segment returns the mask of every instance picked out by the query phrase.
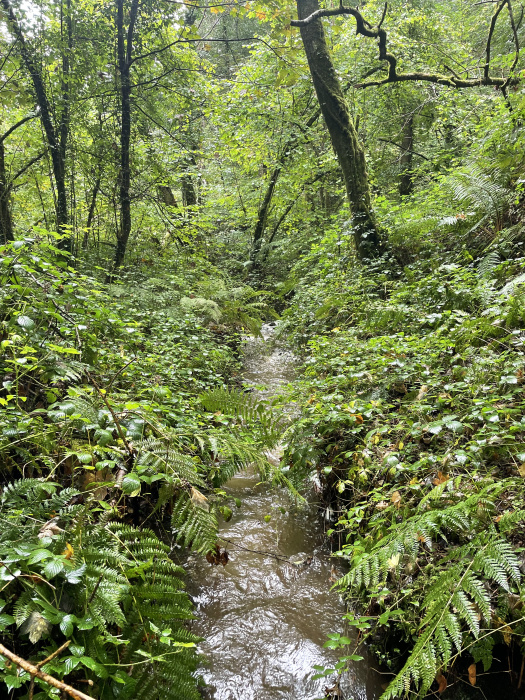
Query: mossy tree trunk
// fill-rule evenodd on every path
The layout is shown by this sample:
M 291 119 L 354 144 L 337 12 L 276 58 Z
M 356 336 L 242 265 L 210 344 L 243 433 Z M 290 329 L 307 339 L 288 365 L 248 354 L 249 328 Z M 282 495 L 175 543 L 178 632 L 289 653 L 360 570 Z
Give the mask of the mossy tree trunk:
M 364 151 L 361 145 L 330 55 L 321 18 L 299 27 L 314 86 L 325 123 L 344 178 L 347 196 L 351 207 L 353 234 L 358 256 L 362 261 L 378 257 L 385 251 L 386 241 L 377 224 L 371 205 L 369 182 Z M 304 19 L 320 9 L 318 0 L 297 0 L 298 19 Z

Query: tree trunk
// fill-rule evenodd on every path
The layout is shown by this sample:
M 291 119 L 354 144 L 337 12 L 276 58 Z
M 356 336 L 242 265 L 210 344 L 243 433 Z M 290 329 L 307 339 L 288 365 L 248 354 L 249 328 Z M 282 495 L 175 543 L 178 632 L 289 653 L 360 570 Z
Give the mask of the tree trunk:
M 385 241 L 382 233 L 377 225 L 371 205 L 370 191 L 364 151 L 358 140 L 358 136 L 330 56 L 321 19 L 316 19 L 305 26 L 301 26 L 300 31 L 314 86 L 329 135 L 341 168 L 352 215 L 353 234 L 358 257 L 363 261 L 380 256 L 385 251 Z M 318 0 L 297 0 L 298 18 L 304 19 L 319 9 Z
M 131 179 L 130 156 L 131 116 L 131 92 L 130 71 L 132 60 L 133 38 L 135 23 L 138 10 L 139 0 L 132 0 L 126 41 L 124 26 L 124 0 L 117 0 L 117 16 L 116 20 L 118 65 L 120 76 L 121 108 L 120 159 L 119 186 L 120 224 L 117 234 L 117 242 L 113 266 L 114 271 L 122 265 L 131 231 L 131 204 L 130 193 Z
M 266 228 L 269 211 L 278 179 L 288 158 L 300 141 L 300 136 L 292 136 L 285 144 L 281 151 L 270 177 L 263 200 L 259 208 L 253 236 L 250 258 L 254 266 L 256 266 Z M 320 108 L 313 113 L 305 124 L 305 128 L 308 129 L 314 125 L 318 119 L 321 113 Z
M 5 167 L 5 150 L 3 140 L 0 140 L 0 244 L 5 244 L 14 240 L 11 214 L 10 209 L 9 195 L 10 189 L 7 181 L 7 177 Z
M 100 188 L 101 178 L 100 176 L 96 179 L 93 190 L 84 233 L 82 244 L 82 249 L 87 249 L 88 245 L 89 232 L 91 228 L 94 216 L 96 205 L 96 200 Z
M 11 31 L 18 41 L 23 62 L 31 77 L 35 94 L 40 110 L 40 116 L 46 137 L 51 153 L 53 173 L 57 193 L 56 216 L 57 230 L 62 233 L 66 233 L 68 222 L 68 213 L 65 174 L 65 163 L 53 122 L 50 105 L 41 73 L 27 45 L 23 32 L 11 6 L 9 0 L 0 0 L 9 20 L 8 24 Z M 59 243 L 60 249 L 71 250 L 73 239 L 69 235 Z
M 183 174 L 181 178 L 181 186 L 182 202 L 187 211 L 188 218 L 192 218 L 193 212 L 192 208 L 198 204 L 198 194 L 191 168 L 195 168 L 197 164 L 196 161 L 195 156 L 192 152 L 186 159 L 182 167 L 183 169 Z
M 412 168 L 414 140 L 413 121 L 413 115 L 411 115 L 405 124 L 403 131 L 402 154 L 400 158 L 401 174 L 399 184 L 399 192 L 401 196 L 410 195 L 413 190 Z

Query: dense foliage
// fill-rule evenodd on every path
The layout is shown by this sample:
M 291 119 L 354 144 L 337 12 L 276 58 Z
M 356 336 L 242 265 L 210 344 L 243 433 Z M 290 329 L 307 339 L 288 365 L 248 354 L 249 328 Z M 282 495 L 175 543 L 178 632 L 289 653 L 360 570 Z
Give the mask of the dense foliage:
M 337 585 L 348 603 L 347 621 L 357 634 L 327 642 L 342 651 L 342 662 L 323 674 L 341 673 L 365 642 L 393 676 L 383 698 L 440 694 L 495 668 L 505 648 L 511 685 L 521 690 L 525 651 L 523 510 L 525 467 L 525 296 L 524 173 L 523 8 L 510 0 L 475 2 L 420 0 L 339 4 L 314 0 L 193 3 L 152 0 L 0 2 L 0 681 L 14 699 L 57 697 L 66 684 L 95 698 L 199 698 L 197 637 L 191 633 L 192 604 L 184 589 L 184 554 L 191 548 L 215 564 L 225 560 L 217 536 L 218 521 L 238 507 L 221 486 L 249 463 L 297 495 L 314 484 L 320 493 L 328 540 L 349 569 Z M 242 335 L 281 315 L 279 336 L 302 357 L 303 367 L 285 400 L 295 402 L 297 416 L 285 434 L 281 468 L 269 465 L 263 451 L 281 440 L 280 407 L 240 391 Z

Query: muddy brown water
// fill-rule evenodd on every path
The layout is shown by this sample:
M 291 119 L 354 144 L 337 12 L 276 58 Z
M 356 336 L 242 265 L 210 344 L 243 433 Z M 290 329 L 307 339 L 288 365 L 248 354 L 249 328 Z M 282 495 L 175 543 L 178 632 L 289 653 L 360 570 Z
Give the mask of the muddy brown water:
M 197 617 L 191 629 L 206 640 L 199 647 L 206 661 L 201 670 L 206 685 L 205 696 L 211 700 L 311 700 L 324 697 L 325 686 L 332 686 L 337 676 L 313 681 L 314 666 L 334 667 L 340 653 L 323 648 L 329 633 L 345 633 L 342 617 L 345 611 L 342 599 L 331 589 L 331 580 L 342 573 L 331 558 L 324 542 L 322 524 L 315 504 L 297 508 L 285 491 L 259 483 L 258 475 L 248 472 L 237 475 L 225 485 L 225 491 L 243 502 L 229 522 L 221 524 L 220 535 L 235 544 L 226 543 L 231 558 L 226 567 L 209 565 L 202 557 L 193 556 L 187 561 L 189 590 L 195 599 Z M 271 344 L 271 328 L 264 327 L 265 340 L 247 340 L 243 376 L 245 382 L 265 397 L 279 392 L 279 386 L 293 378 L 296 359 L 288 352 Z M 375 700 L 381 693 L 377 677 L 363 660 L 343 676 L 341 683 L 345 700 Z M 276 554 L 278 558 L 253 552 L 248 550 Z

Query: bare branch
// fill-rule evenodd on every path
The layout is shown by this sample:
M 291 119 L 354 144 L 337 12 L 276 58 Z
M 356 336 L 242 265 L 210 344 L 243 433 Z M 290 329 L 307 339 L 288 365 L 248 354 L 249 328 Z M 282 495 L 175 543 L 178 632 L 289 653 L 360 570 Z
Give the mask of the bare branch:
M 509 72 L 509 78 L 510 78 L 515 69 L 519 59 L 520 46 L 519 41 L 518 33 L 516 25 L 514 18 L 512 7 L 511 0 L 507 0 L 507 5 L 509 16 L 510 21 L 513 33 L 515 45 L 515 55 L 514 60 Z M 503 89 L 507 87 L 508 82 L 501 88 Z
M 496 25 L 497 19 L 501 11 L 507 2 L 507 0 L 503 0 L 503 1 L 496 9 L 492 16 L 488 35 L 487 39 L 486 50 L 486 60 L 484 68 L 484 78 L 487 79 L 489 78 L 490 63 L 491 57 L 491 42 L 494 31 Z
M 290 24 L 295 27 L 304 27 L 321 18 L 345 15 L 349 15 L 355 18 L 357 34 L 370 38 L 378 39 L 379 53 L 379 59 L 388 63 L 388 76 L 381 80 L 359 83 L 353 86 L 359 88 L 364 88 L 398 82 L 415 81 L 424 81 L 456 88 L 467 88 L 483 86 L 496 86 L 501 88 L 519 83 L 519 77 L 509 75 L 507 78 L 489 76 L 490 60 L 490 46 L 497 19 L 502 9 L 510 0 L 503 0 L 494 13 L 492 18 L 488 36 L 486 54 L 487 58 L 483 77 L 472 79 L 463 79 L 452 73 L 448 75 L 418 71 L 402 73 L 397 73 L 397 58 L 387 50 L 387 33 L 382 27 L 385 18 L 387 6 L 385 6 L 379 25 L 374 28 L 363 17 L 359 9 L 341 6 L 335 9 L 323 9 L 317 10 L 307 17 L 300 20 L 292 20 Z
M 0 654 L 27 672 L 33 677 L 37 678 L 60 690 L 76 700 L 94 700 L 94 698 L 83 693 L 42 671 L 36 666 L 15 654 L 0 643 Z
M 412 153 L 412 154 L 431 162 L 431 159 L 420 153 L 415 151 L 412 149 L 408 149 L 401 145 L 393 141 L 383 138 L 378 138 L 379 141 L 390 144 L 406 152 Z
M 39 115 L 37 113 L 27 116 L 20 120 L 6 131 L 3 135 L 0 135 L 0 142 L 2 142 L 9 136 L 17 129 L 27 122 L 37 117 Z
M 31 159 L 12 177 L 11 182 L 9 189 L 11 188 L 15 180 L 17 179 L 33 165 L 41 159 L 45 155 L 45 151 L 42 151 L 41 153 Z

